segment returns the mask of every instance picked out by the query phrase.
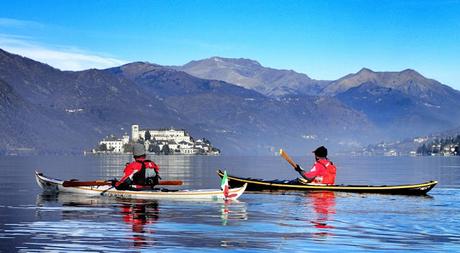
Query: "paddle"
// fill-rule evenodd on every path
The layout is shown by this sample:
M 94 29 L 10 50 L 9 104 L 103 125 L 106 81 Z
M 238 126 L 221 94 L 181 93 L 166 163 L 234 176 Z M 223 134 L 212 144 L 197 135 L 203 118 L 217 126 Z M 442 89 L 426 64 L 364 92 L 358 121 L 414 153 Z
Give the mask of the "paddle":
M 63 184 L 64 187 L 69 187 L 88 186 L 95 186 L 112 185 L 112 182 L 110 181 L 97 180 L 95 181 L 81 181 L 71 180 L 69 181 L 64 181 Z M 158 185 L 182 185 L 183 183 L 183 181 L 179 180 L 161 180 Z
M 280 151 L 279 151 L 281 156 L 295 169 L 297 166 L 297 165 L 289 156 L 284 150 L 280 149 Z M 304 183 L 305 184 L 309 182 L 310 181 L 308 181 L 303 178 L 299 178 L 298 180 L 302 183 Z
M 296 164 L 297 165 L 289 156 L 283 149 L 279 149 L 281 150 L 279 151 L 281 156 L 294 168 L 296 168 Z
M 101 192 L 100 195 L 103 196 L 105 192 L 109 191 L 110 190 L 116 186 L 112 186 L 107 189 Z

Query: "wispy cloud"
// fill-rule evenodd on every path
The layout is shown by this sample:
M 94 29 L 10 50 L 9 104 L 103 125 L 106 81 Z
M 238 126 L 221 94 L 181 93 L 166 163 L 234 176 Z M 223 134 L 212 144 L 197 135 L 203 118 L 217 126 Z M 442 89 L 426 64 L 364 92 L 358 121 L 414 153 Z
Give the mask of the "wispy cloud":
M 44 24 L 37 22 L 33 21 L 16 19 L 6 18 L 0 18 L 0 27 L 5 27 L 24 28 L 44 28 L 45 26 Z
M 12 53 L 18 54 L 50 65 L 61 70 L 81 70 L 93 68 L 102 69 L 121 65 L 127 62 L 113 57 L 105 56 L 100 53 L 87 52 L 78 48 L 48 45 L 43 45 L 27 37 L 23 36 L 4 34 L 0 34 L 0 48 Z M 0 18 L 0 23 L 3 21 Z

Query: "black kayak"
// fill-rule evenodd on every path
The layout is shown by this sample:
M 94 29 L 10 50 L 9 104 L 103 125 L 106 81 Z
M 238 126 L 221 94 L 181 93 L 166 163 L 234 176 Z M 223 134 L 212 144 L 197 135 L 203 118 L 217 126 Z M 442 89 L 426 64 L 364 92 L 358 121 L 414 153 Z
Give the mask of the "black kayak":
M 344 192 L 367 193 L 391 194 L 412 195 L 425 195 L 439 182 L 435 181 L 431 181 L 418 184 L 396 185 L 382 185 L 378 186 L 366 185 L 328 185 L 306 184 L 301 183 L 295 180 L 268 180 L 238 177 L 227 175 L 228 181 L 230 187 L 239 187 L 247 183 L 246 191 L 277 191 L 281 190 L 284 191 L 288 190 L 297 191 L 339 191 Z M 223 177 L 223 171 L 219 170 L 217 172 L 220 177 Z

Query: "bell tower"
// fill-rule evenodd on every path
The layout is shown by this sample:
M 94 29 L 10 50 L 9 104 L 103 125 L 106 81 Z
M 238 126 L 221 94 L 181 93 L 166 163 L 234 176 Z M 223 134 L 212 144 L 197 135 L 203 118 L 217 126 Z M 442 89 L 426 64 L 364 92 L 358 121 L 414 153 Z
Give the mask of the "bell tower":
M 132 142 L 137 142 L 139 138 L 139 125 L 132 125 L 131 130 L 131 138 Z

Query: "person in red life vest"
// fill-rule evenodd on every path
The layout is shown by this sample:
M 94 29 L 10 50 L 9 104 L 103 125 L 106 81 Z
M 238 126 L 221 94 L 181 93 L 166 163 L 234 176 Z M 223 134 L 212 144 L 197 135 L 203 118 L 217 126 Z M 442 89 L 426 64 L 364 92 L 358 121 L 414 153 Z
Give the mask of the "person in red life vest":
M 158 185 L 160 177 L 158 176 L 159 171 L 159 166 L 152 161 L 146 159 L 146 154 L 145 150 L 144 145 L 137 143 L 133 145 L 133 153 L 134 161 L 126 165 L 124 169 L 124 174 L 122 178 L 114 184 L 115 188 L 119 190 L 136 189 L 140 189 L 148 185 L 152 187 Z M 151 169 L 155 171 L 155 176 L 146 178 L 146 169 Z
M 336 172 L 336 168 L 334 164 L 327 158 L 328 153 L 326 147 L 322 146 L 313 151 L 315 155 L 315 163 L 312 168 L 309 172 L 304 171 L 297 163 L 295 170 L 309 183 L 322 184 L 333 185 L 335 182 Z

